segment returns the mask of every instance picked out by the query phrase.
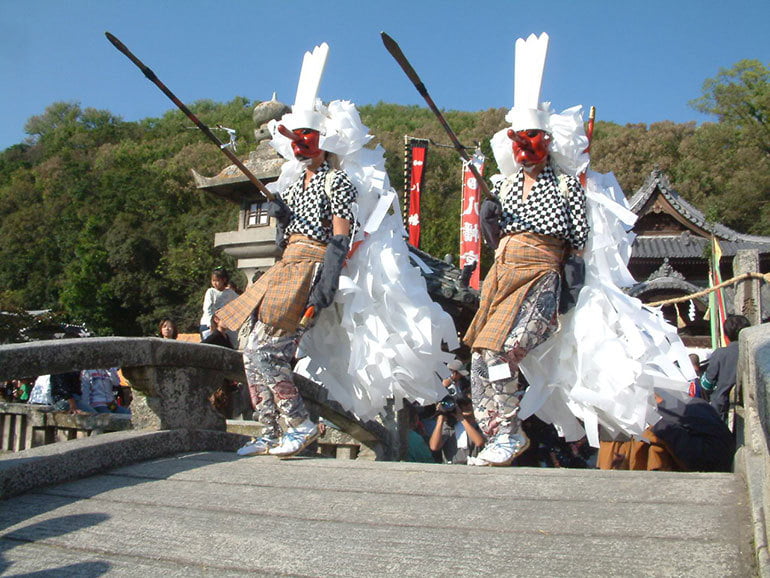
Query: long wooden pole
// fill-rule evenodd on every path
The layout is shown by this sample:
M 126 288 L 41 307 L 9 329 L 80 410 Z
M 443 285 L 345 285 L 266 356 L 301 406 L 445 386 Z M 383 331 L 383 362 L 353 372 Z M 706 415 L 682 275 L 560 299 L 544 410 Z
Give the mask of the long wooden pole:
M 591 106 L 589 110 L 589 116 L 588 123 L 586 131 L 586 135 L 588 140 L 588 146 L 584 149 L 585 154 L 590 152 L 591 145 L 593 137 L 594 127 L 595 122 L 596 110 L 595 106 Z M 586 172 L 587 168 L 579 175 L 579 179 L 584 188 L 587 180 Z
M 152 70 L 139 59 L 116 37 L 109 32 L 105 32 L 106 37 L 113 45 L 139 68 L 147 78 L 157 86 L 173 103 L 229 158 L 269 201 L 274 200 L 274 196 L 260 180 L 242 163 L 238 157 L 223 144 L 204 123 L 197 118 L 188 107 L 171 92 Z
M 470 169 L 482 190 L 488 197 L 494 198 L 486 183 L 473 163 L 465 148 L 461 143 L 437 106 L 429 94 L 424 84 L 404 54 L 395 40 L 390 37 L 387 33 L 381 31 L 381 38 L 387 50 L 394 58 L 426 102 L 431 110 L 437 118 L 452 142 L 454 147 L 460 155 L 469 165 Z

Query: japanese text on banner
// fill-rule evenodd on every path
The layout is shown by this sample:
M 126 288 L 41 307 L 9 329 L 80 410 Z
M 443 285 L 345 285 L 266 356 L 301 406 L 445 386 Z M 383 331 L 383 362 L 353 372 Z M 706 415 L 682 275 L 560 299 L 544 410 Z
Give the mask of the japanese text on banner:
M 459 265 L 461 269 L 466 265 L 477 264 L 469 281 L 469 286 L 479 290 L 480 278 L 480 265 L 481 237 L 479 221 L 479 184 L 466 163 L 463 163 L 463 170 L 462 207 L 460 237 L 460 254 Z M 477 150 L 472 159 L 480 175 L 483 175 L 485 157 Z

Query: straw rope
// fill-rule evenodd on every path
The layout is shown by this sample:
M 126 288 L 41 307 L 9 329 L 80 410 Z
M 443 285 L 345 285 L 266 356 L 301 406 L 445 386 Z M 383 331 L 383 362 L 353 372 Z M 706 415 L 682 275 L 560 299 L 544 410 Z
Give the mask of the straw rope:
M 729 279 L 719 284 L 701 291 L 684 296 L 645 304 L 648 306 L 655 307 L 673 304 L 687 301 L 707 295 L 710 293 L 727 286 L 751 279 L 758 279 L 770 284 L 770 273 L 761 273 L 749 272 Z

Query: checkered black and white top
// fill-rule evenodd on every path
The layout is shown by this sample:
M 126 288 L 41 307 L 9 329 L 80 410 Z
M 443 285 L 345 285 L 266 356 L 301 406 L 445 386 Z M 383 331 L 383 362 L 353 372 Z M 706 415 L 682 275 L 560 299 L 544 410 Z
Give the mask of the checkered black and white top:
M 350 221 L 352 226 L 354 219 L 352 205 L 356 199 L 357 192 L 349 176 L 344 171 L 332 169 L 327 162 L 321 165 L 312 178 L 307 188 L 304 187 L 304 172 L 281 196 L 293 213 L 286 229 L 286 236 L 293 234 L 300 234 L 327 244 L 332 234 L 332 217 L 336 216 Z M 332 171 L 331 183 L 327 194 L 327 176 Z
M 538 176 L 526 200 L 522 200 L 524 181 L 524 174 L 522 170 L 508 178 L 501 180 L 495 185 L 494 194 L 500 199 L 502 206 L 502 213 L 500 221 L 501 233 L 506 234 L 529 231 L 565 240 L 576 249 L 582 249 L 586 242 L 589 230 L 586 214 L 586 204 L 585 193 L 578 179 L 568 175 L 556 176 L 549 164 Z

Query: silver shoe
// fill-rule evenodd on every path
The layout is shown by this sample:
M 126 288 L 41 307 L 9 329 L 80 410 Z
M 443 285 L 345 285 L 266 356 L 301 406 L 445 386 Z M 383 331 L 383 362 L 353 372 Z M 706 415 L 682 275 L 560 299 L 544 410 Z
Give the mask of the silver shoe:
M 269 449 L 269 454 L 281 457 L 289 457 L 295 455 L 303 450 L 319 437 L 319 431 L 317 425 L 309 420 L 307 420 L 295 428 L 290 428 L 285 432 L 277 446 Z
M 278 446 L 279 441 L 273 438 L 265 437 L 256 437 L 258 438 L 253 438 L 243 446 L 237 450 L 237 455 L 241 456 L 260 455 L 267 455 L 270 449 Z

